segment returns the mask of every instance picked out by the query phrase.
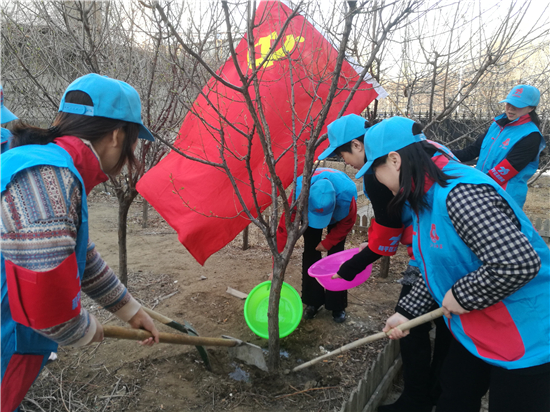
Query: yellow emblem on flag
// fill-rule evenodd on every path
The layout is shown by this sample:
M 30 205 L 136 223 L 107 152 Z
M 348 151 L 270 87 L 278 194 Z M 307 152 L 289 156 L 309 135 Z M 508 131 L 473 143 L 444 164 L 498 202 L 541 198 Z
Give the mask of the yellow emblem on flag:
M 282 59 L 292 53 L 297 44 L 305 41 L 304 37 L 298 36 L 296 37 L 291 34 L 286 36 L 284 43 L 280 48 L 275 50 L 269 57 L 264 67 L 264 69 L 273 65 L 274 61 Z M 256 47 L 260 46 L 260 57 L 255 60 L 256 66 L 257 68 L 267 56 L 271 48 L 271 41 L 277 39 L 277 32 L 272 32 L 270 35 L 260 38 L 254 46 Z M 252 68 L 250 60 L 250 53 L 247 54 L 248 67 Z

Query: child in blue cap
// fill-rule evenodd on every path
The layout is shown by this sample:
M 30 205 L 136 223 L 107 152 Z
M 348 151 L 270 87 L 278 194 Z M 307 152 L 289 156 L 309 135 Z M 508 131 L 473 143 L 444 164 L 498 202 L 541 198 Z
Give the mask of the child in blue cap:
M 406 245 L 411 259 L 399 282 L 403 285 L 399 298 L 407 295 L 420 275 L 420 271 L 412 253 L 412 215 L 408 209 L 391 213 L 387 207 L 394 197 L 390 190 L 375 179 L 373 175 L 365 175 L 363 180 L 364 192 L 371 202 L 374 213 L 374 218 L 369 226 L 368 241 L 360 246 L 361 251 L 341 266 L 337 275 L 349 281 L 367 266 L 383 256 L 391 256 L 396 253 L 399 242 Z M 433 356 L 430 337 L 431 324 L 426 324 L 413 328 L 409 336 L 402 340 L 400 347 L 403 364 L 403 374 L 404 386 L 402 394 L 394 404 L 383 405 L 378 408 L 379 412 L 430 412 L 440 393 L 439 381 L 438 377 L 450 342 L 451 336 L 441 318 L 435 321 L 437 331 Z M 370 126 L 361 116 L 351 114 L 336 120 L 328 126 L 329 147 L 318 158 L 322 159 L 332 156 L 339 156 L 348 164 L 358 170 L 366 164 L 364 137 Z
M 11 111 L 7 109 L 4 104 L 4 94 L 2 85 L 0 85 L 0 124 L 4 125 L 5 124 L 14 120 L 18 119 L 18 117 L 14 115 Z M 3 153 L 9 149 L 10 142 L 12 134 L 9 130 L 2 127 L 1 130 L 1 142 L 0 140 L 1 153 Z
M 347 306 L 347 291 L 332 291 L 326 290 L 312 277 L 308 273 L 309 267 L 322 258 L 321 252 L 328 252 L 329 255 L 344 250 L 345 242 L 347 235 L 352 229 L 355 223 L 357 210 L 356 204 L 357 192 L 355 184 L 344 172 L 328 168 L 317 168 L 312 176 L 308 202 L 307 222 L 308 226 L 303 235 L 304 241 L 304 248 L 302 260 L 302 301 L 306 305 L 303 315 L 303 319 L 312 319 L 323 305 L 328 310 L 332 311 L 333 320 L 338 323 L 344 322 L 346 317 L 345 310 Z M 284 249 L 287 238 L 286 220 L 284 213 L 279 223 L 277 234 L 277 242 L 279 253 Z M 302 175 L 297 180 L 296 193 L 300 193 L 302 189 Z M 322 240 L 323 228 L 327 228 L 328 235 Z
M 550 411 L 548 388 L 550 378 L 550 251 L 519 206 L 501 186 L 484 173 L 460 163 L 427 141 L 410 119 L 396 117 L 385 120 L 369 129 L 364 142 L 367 162 L 357 175 L 372 174 L 395 195 L 389 206 L 395 209 L 409 206 L 414 214 L 413 248 L 422 276 L 414 285 L 410 293 L 399 300 L 396 313 L 387 320 L 384 331 L 390 331 L 393 339 L 403 338 L 408 333 L 392 328 L 426 312 L 435 303 L 443 308 L 446 323 L 454 336 L 440 378 L 443 391 L 437 404 L 437 411 L 479 412 L 482 396 L 490 390 L 489 411 Z
M 487 174 L 514 198 L 516 202 L 520 207 L 524 206 L 528 189 L 527 184 L 528 180 L 536 171 L 539 165 L 539 155 L 546 145 L 545 141 L 540 131 L 540 121 L 536 111 L 540 98 L 540 93 L 537 88 L 529 85 L 516 85 L 501 103 L 505 103 L 505 113 L 496 117 L 486 134 L 480 135 L 473 144 L 461 150 L 452 151 L 458 159 L 464 162 L 473 160 L 477 158 L 476 168 Z
M 338 273 L 339 276 L 347 280 L 351 280 L 368 265 L 382 256 L 390 256 L 395 254 L 403 231 L 403 225 L 400 213 L 392 215 L 387 213 L 386 206 L 393 196 L 384 186 L 379 184 L 373 179 L 363 181 L 364 192 L 371 201 L 375 214 L 375 219 L 371 223 L 369 230 L 369 244 L 361 244 L 362 251 L 343 265 Z M 339 156 L 349 165 L 358 170 L 365 164 L 365 157 L 363 140 L 366 132 L 371 125 L 363 118 L 355 113 L 342 117 L 328 125 L 329 147 L 319 155 L 318 159 L 322 160 L 331 156 Z
M 103 340 L 103 328 L 94 316 L 81 306 L 81 292 L 86 293 L 100 305 L 133 327 L 150 331 L 154 336 L 140 343 L 148 345 L 158 342 L 158 331 L 150 318 L 103 260 L 88 237 L 88 218 L 86 197 L 94 186 L 119 173 L 123 166 L 136 167 L 136 160 L 133 154 L 139 137 L 153 142 L 153 136 L 142 124 L 140 99 L 136 90 L 127 83 L 97 74 L 89 74 L 75 80 L 65 91 L 57 115 L 49 129 L 36 128 L 20 123 L 15 126 L 11 149 L 2 155 L 1 170 L 1 216 L 2 220 L 1 247 L 1 314 L 1 410 L 8 412 L 15 411 L 52 352 L 60 345 L 82 346 Z

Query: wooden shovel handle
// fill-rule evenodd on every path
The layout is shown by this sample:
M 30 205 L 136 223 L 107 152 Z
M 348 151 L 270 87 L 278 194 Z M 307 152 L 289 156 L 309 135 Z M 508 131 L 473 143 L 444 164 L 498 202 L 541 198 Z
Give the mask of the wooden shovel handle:
M 317 363 L 322 360 L 350 350 L 363 345 L 386 337 L 391 334 L 391 330 L 387 332 L 381 332 L 358 340 L 341 347 L 335 350 L 305 363 L 294 368 L 292 371 L 295 372 Z M 435 310 L 399 325 L 396 328 L 404 331 L 428 322 L 443 315 L 443 308 L 439 308 Z
M 439 308 L 434 310 L 404 323 L 397 326 L 396 328 L 402 331 L 411 329 L 415 327 L 440 317 L 443 316 L 443 308 Z M 391 334 L 391 330 L 387 332 L 388 337 Z
M 214 338 L 192 336 L 181 334 L 161 333 L 160 334 L 160 343 L 180 344 L 184 345 L 203 346 L 222 346 L 229 347 L 236 346 L 238 342 L 230 339 Z M 123 327 L 108 325 L 103 325 L 104 337 L 131 340 L 137 340 L 141 341 L 153 336 L 150 332 L 138 329 L 131 329 Z
M 164 324 L 167 324 L 174 321 L 171 319 L 162 314 L 148 308 L 144 306 L 142 306 L 143 310 L 152 318 Z

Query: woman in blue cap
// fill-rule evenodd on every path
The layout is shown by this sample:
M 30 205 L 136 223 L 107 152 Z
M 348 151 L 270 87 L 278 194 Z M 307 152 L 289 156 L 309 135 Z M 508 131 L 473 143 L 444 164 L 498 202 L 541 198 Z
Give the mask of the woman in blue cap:
M 539 155 L 546 145 L 540 130 L 540 121 L 536 111 L 540 98 L 540 93 L 538 89 L 529 85 L 516 85 L 501 103 L 505 103 L 505 113 L 496 117 L 486 134 L 479 136 L 473 144 L 461 150 L 452 150 L 456 157 L 461 161 L 466 162 L 478 158 L 476 168 L 487 174 L 505 190 L 510 194 L 520 207 L 524 205 L 528 189 L 527 182 L 536 171 L 539 165 Z
M 400 298 L 407 295 L 421 274 L 412 252 L 412 216 L 409 209 L 405 208 L 401 211 L 389 211 L 388 206 L 393 198 L 393 193 L 370 173 L 363 177 L 364 192 L 371 202 L 374 213 L 374 217 L 369 227 L 368 242 L 360 246 L 361 251 L 349 260 L 343 263 L 336 275 L 349 281 L 353 280 L 358 273 L 383 256 L 394 256 L 400 243 L 405 245 L 411 258 L 399 281 L 402 285 Z M 451 336 L 442 319 L 435 319 L 436 337 L 432 355 L 432 348 L 430 336 L 431 324 L 429 323 L 411 329 L 410 334 L 401 342 L 400 349 L 403 365 L 403 393 L 394 403 L 379 406 L 378 412 L 430 412 L 440 393 L 439 374 L 451 340 Z M 358 171 L 366 164 L 364 144 L 365 133 L 372 126 L 358 115 L 352 114 L 341 117 L 328 126 L 329 147 L 318 157 L 322 159 L 336 155 Z
M 365 139 L 366 163 L 357 176 L 370 172 L 395 195 L 389 206 L 394 208 L 409 207 L 414 215 L 413 249 L 423 276 L 414 285 L 410 293 L 399 301 L 396 313 L 387 320 L 384 330 L 389 331 L 395 340 L 408 334 L 392 328 L 425 312 L 435 302 L 443 308 L 447 326 L 454 335 L 441 375 L 442 392 L 436 411 L 479 411 L 482 396 L 490 390 L 489 411 L 550 411 L 548 388 L 550 377 L 550 251 L 519 206 L 503 188 L 484 173 L 455 161 L 443 151 L 428 142 L 412 120 L 396 117 L 385 120 L 369 129 Z
M 7 109 L 4 104 L 4 95 L 3 88 L 0 84 L 0 124 L 4 125 L 5 124 L 14 120 L 18 119 L 18 117 L 14 115 L 11 111 Z M 10 142 L 12 134 L 9 130 L 2 127 L 1 130 L 1 142 L 0 140 L 1 153 L 3 153 L 9 149 Z
M 345 310 L 347 306 L 347 291 L 332 291 L 326 290 L 312 277 L 308 273 L 309 267 L 322 258 L 321 252 L 328 252 L 329 255 L 344 250 L 345 242 L 347 235 L 352 229 L 355 223 L 357 210 L 356 204 L 357 192 L 355 184 L 344 172 L 328 168 L 317 168 L 312 176 L 308 202 L 308 211 L 307 216 L 308 226 L 303 235 L 304 241 L 304 248 L 302 260 L 302 301 L 306 305 L 303 315 L 303 319 L 312 319 L 323 305 L 328 310 L 332 311 L 333 320 L 338 323 L 344 322 L 346 317 Z M 277 242 L 279 253 L 284 249 L 287 238 L 286 220 L 284 213 L 280 220 L 277 232 Z M 302 189 L 302 175 L 297 180 L 295 193 L 300 193 Z M 322 240 L 323 228 L 328 230 L 327 236 Z
M 374 211 L 375 218 L 371 223 L 368 236 L 369 240 L 368 244 L 363 244 L 361 252 L 344 264 L 338 274 L 343 278 L 349 281 L 368 266 L 382 256 L 391 256 L 396 253 L 399 241 L 403 233 L 403 225 L 401 213 L 389 214 L 386 206 L 393 197 L 390 191 L 374 179 L 366 177 L 363 182 L 364 192 L 371 201 Z M 319 155 L 318 159 L 322 160 L 332 156 L 337 156 L 343 159 L 345 163 L 358 170 L 365 164 L 365 156 L 363 139 L 370 124 L 363 118 L 355 113 L 341 117 L 328 125 L 328 131 L 329 147 Z
M 158 332 L 150 318 L 103 260 L 88 237 L 88 218 L 86 197 L 94 186 L 119 173 L 123 166 L 136 167 L 136 160 L 133 154 L 138 138 L 154 140 L 141 121 L 141 103 L 137 91 L 127 83 L 94 73 L 79 78 L 69 85 L 62 98 L 58 114 L 48 130 L 32 127 L 21 123 L 15 126 L 11 149 L 2 155 L 1 170 L 1 216 L 2 220 L 1 247 L 2 268 L 1 273 L 1 411 L 15 411 L 50 355 L 60 345 L 81 346 L 103 340 L 103 328 L 94 316 L 81 306 L 81 292 L 86 293 L 100 305 L 133 327 L 149 330 L 154 336 L 140 343 L 148 345 L 158 342 Z

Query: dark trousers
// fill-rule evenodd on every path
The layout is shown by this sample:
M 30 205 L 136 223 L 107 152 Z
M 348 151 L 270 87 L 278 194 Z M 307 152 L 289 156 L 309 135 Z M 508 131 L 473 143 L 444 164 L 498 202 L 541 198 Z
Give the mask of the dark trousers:
M 436 402 L 441 392 L 439 381 L 442 368 L 450 343 L 453 338 L 442 317 L 434 320 L 436 328 L 436 336 L 434 346 L 433 357 L 429 333 L 432 327 L 431 322 L 412 328 L 408 336 L 400 340 L 400 348 L 403 364 L 404 396 L 419 404 L 432 404 Z M 413 286 L 405 284 L 401 291 L 400 298 L 408 294 Z
M 546 364 L 529 368 L 510 370 L 490 365 L 470 353 L 457 341 L 453 339 L 442 370 L 441 383 L 443 392 L 438 402 L 436 412 L 443 412 L 453 411 L 460 412 L 479 412 L 482 397 L 489 389 L 489 412 L 550 412 L 550 364 Z
M 334 292 L 326 290 L 320 285 L 316 279 L 308 275 L 308 271 L 309 267 L 322 258 L 321 252 L 314 250 L 322 239 L 323 230 L 308 227 L 303 235 L 304 241 L 304 249 L 302 261 L 302 300 L 305 305 L 319 307 L 324 305 L 327 310 L 338 311 L 344 310 L 347 306 L 347 290 Z M 329 255 L 344 250 L 345 239 L 327 251 Z M 327 228 L 329 232 L 335 226 L 331 225 Z

